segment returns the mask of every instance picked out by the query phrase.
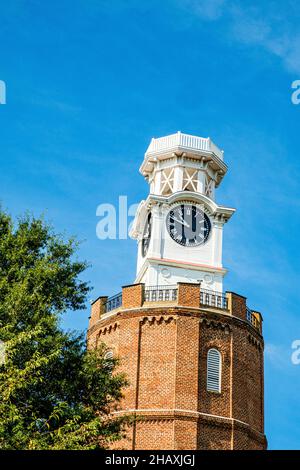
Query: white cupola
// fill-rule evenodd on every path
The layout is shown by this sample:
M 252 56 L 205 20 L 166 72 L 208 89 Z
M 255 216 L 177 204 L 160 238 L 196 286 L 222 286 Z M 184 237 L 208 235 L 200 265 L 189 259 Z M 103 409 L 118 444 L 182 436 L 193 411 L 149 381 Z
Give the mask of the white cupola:
M 223 224 L 233 215 L 234 209 L 218 205 L 215 200 L 215 192 L 227 170 L 223 157 L 223 152 L 208 138 L 193 136 L 178 132 L 171 135 L 151 140 L 140 169 L 141 173 L 149 183 L 150 193 L 146 200 L 140 203 L 130 236 L 138 240 L 138 257 L 136 282 L 143 282 L 148 285 L 175 284 L 180 281 L 191 282 L 202 282 L 202 288 L 222 291 L 222 281 L 226 271 L 222 265 L 222 240 Z

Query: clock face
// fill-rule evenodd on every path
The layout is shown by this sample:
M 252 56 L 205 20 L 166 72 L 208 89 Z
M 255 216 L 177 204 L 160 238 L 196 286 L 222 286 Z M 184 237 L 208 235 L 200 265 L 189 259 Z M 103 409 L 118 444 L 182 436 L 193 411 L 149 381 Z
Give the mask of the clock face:
M 151 212 L 149 212 L 145 225 L 143 234 L 142 245 L 142 256 L 145 257 L 147 253 L 149 247 L 151 235 L 152 221 Z
M 211 231 L 211 222 L 208 216 L 197 206 L 193 204 L 180 204 L 170 210 L 167 216 L 166 223 L 169 234 L 174 241 L 182 246 L 189 247 L 197 246 L 203 244 L 207 241 Z

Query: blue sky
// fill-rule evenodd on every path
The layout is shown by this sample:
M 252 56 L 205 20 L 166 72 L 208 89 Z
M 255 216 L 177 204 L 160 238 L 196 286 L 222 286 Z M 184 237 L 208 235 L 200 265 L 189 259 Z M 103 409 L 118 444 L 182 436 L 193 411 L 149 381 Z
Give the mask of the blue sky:
M 0 107 L 0 198 L 3 205 L 15 216 L 29 209 L 36 214 L 44 213 L 59 232 L 74 234 L 82 241 L 79 255 L 93 264 L 85 275 L 94 288 L 93 296 L 117 293 L 122 285 L 132 282 L 135 276 L 136 242 L 131 240 L 100 241 L 96 236 L 96 207 L 103 202 L 117 204 L 119 195 L 128 195 L 128 204 L 137 203 L 147 195 L 148 187 L 137 171 L 151 138 L 166 135 L 178 131 L 210 137 L 224 150 L 229 171 L 217 193 L 218 203 L 238 208 L 237 212 L 224 229 L 224 264 L 229 270 L 225 287 L 247 296 L 249 306 L 263 312 L 266 349 L 265 364 L 266 431 L 270 449 L 300 449 L 299 405 L 300 367 L 291 363 L 291 343 L 300 337 L 299 260 L 300 168 L 299 141 L 300 107 L 291 103 L 291 82 L 300 78 L 300 4 L 296 1 L 165 0 L 137 1 L 100 0 L 0 1 L 1 19 L 0 42 L 0 78 L 7 84 L 7 104 Z M 85 311 L 68 314 L 64 321 L 65 328 L 86 329 L 89 308 Z

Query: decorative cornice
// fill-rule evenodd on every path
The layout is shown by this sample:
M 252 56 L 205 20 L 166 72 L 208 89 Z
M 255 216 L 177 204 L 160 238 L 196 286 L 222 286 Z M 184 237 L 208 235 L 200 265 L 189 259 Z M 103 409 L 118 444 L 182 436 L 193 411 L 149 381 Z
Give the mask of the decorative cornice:
M 133 415 L 139 418 L 139 423 L 142 423 L 143 421 L 152 422 L 176 420 L 200 421 L 204 421 L 212 426 L 221 427 L 226 427 L 232 429 L 232 425 L 236 430 L 237 428 L 245 430 L 259 441 L 264 442 L 266 438 L 264 434 L 247 423 L 237 419 L 224 416 L 210 414 L 192 410 L 170 409 L 128 409 L 126 410 L 120 410 L 113 413 L 115 415 Z
M 160 315 L 162 316 L 148 316 L 144 317 L 141 319 L 140 320 L 141 325 L 143 325 L 147 323 L 151 325 L 155 324 L 159 325 L 163 323 L 168 324 L 172 322 L 176 323 L 176 317 L 172 316 L 168 316 L 164 315 L 165 316 Z
M 247 321 L 235 316 L 231 315 L 228 311 L 212 309 L 208 307 L 189 307 L 177 305 L 171 305 L 161 302 L 161 305 L 144 305 L 140 307 L 116 310 L 109 318 L 104 317 L 99 319 L 87 332 L 87 338 L 96 331 L 107 332 L 114 325 L 120 326 L 120 322 L 124 319 L 143 317 L 148 319 L 146 321 L 150 322 L 154 318 L 161 318 L 165 319 L 170 317 L 177 320 L 181 316 L 188 316 L 198 318 L 206 327 L 219 328 L 223 329 L 227 328 L 232 332 L 232 324 L 246 330 L 253 340 L 263 349 L 264 343 L 262 335 Z M 224 327 L 220 326 L 222 323 Z
M 120 326 L 119 322 L 114 322 L 116 323 L 105 326 L 104 327 L 99 329 L 97 337 L 98 336 L 108 333 L 110 333 L 120 327 Z
M 263 350 L 263 343 L 253 336 L 254 335 L 249 334 L 248 337 L 248 339 L 249 343 L 256 347 L 259 351 Z
M 208 328 L 220 329 L 226 332 L 227 331 L 229 334 L 232 330 L 231 326 L 226 322 L 227 323 L 225 323 L 221 321 L 211 320 L 203 317 L 201 318 L 200 319 L 200 323 L 204 325 Z
M 190 268 L 191 269 L 200 269 L 204 271 L 216 273 L 215 272 L 222 274 L 226 274 L 227 270 L 224 268 L 216 267 L 208 265 L 199 264 L 199 263 L 188 262 L 163 258 L 158 258 L 152 257 L 147 259 L 148 263 L 149 263 L 153 262 L 157 264 L 158 263 L 164 265 L 168 265 L 172 264 L 178 267 L 183 267 L 186 269 Z
M 209 211 L 211 216 L 222 216 L 225 222 L 230 218 L 235 211 L 235 208 L 226 207 L 218 204 L 210 198 L 201 193 L 192 191 L 187 192 L 183 190 L 175 192 L 168 196 L 159 195 L 153 194 L 149 194 L 146 201 L 149 205 L 153 202 L 157 203 L 170 205 L 179 201 L 183 203 L 188 203 L 192 201 L 194 202 L 203 204 Z

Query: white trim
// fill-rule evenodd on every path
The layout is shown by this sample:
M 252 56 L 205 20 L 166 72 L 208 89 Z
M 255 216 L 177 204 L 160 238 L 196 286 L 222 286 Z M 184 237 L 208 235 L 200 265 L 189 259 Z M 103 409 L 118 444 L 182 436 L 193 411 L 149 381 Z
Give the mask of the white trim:
M 168 205 L 181 201 L 192 202 L 196 201 L 204 204 L 204 206 L 209 208 L 211 215 L 222 215 L 228 220 L 236 210 L 236 209 L 219 205 L 215 203 L 212 199 L 198 192 L 192 191 L 179 191 L 168 196 L 153 194 L 149 194 L 146 200 L 147 203 L 150 204 L 154 202 L 164 203 Z
M 149 266 L 153 265 L 157 266 L 158 265 L 171 266 L 199 271 L 200 270 L 204 272 L 213 273 L 224 275 L 229 271 L 225 268 L 220 268 L 207 265 L 200 264 L 174 260 L 161 258 L 156 258 L 152 257 L 150 258 L 146 258 L 143 263 L 135 279 L 135 283 L 139 283 L 143 277 L 146 271 Z
M 171 148 L 179 146 L 189 149 L 207 151 L 213 152 L 222 162 L 224 153 L 224 152 L 217 147 L 212 141 L 209 137 L 207 138 L 181 133 L 179 130 L 178 132 L 170 135 L 152 139 L 148 148 L 145 155 L 165 151 Z
M 242 424 L 246 426 L 251 427 L 250 424 L 235 418 L 233 418 L 217 415 L 201 412 L 191 410 L 179 409 L 159 409 L 152 408 L 148 409 L 129 409 L 117 411 L 113 412 L 113 414 L 121 414 L 137 412 L 153 412 L 174 413 L 180 412 L 183 413 L 187 413 L 201 416 L 205 416 L 212 417 L 220 419 L 227 420 L 231 422 L 236 422 Z M 264 434 L 259 431 L 258 431 L 254 428 L 258 433 L 263 435 Z

